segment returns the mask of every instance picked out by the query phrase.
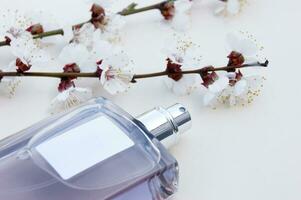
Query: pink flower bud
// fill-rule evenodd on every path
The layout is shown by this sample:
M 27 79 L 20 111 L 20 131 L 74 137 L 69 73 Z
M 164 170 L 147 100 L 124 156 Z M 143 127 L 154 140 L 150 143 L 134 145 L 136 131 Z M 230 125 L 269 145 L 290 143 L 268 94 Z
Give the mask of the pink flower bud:
M 44 33 L 44 29 L 42 25 L 40 24 L 37 24 L 33 25 L 27 28 L 26 31 L 32 33 L 30 34 L 35 35 L 39 34 Z
M 9 37 L 5 36 L 5 42 L 8 46 L 9 44 L 10 46 L 11 40 Z
M 0 83 L 3 78 L 3 75 L 1 75 L 3 72 L 4 71 L 0 70 Z
M 242 54 L 238 52 L 234 51 L 232 51 L 228 57 L 229 59 L 228 66 L 241 66 L 245 61 L 245 60 Z M 235 69 L 234 70 L 235 72 Z
M 209 67 L 204 68 L 202 73 L 200 74 L 203 81 L 202 86 L 203 84 L 206 88 L 210 87 L 208 86 L 212 84 L 218 79 L 218 75 L 213 71 L 211 72 L 207 71 L 215 68 L 213 66 L 209 66 Z
M 97 68 L 96 73 L 98 78 L 99 76 L 99 81 L 101 78 L 101 74 L 102 76 L 103 69 L 100 68 L 101 63 L 102 65 L 103 60 L 98 61 L 96 64 L 97 64 Z
M 164 2 L 160 8 L 161 13 L 162 15 L 165 19 L 166 20 L 171 20 L 174 16 L 175 12 L 175 8 L 174 3 L 173 1 L 167 1 L 169 2 Z
M 67 78 L 62 78 L 60 83 L 58 87 L 59 92 L 62 92 L 72 87 L 75 87 L 75 85 L 73 81 L 71 80 L 73 79 Z
M 65 77 L 61 78 L 61 81 L 58 87 L 58 89 L 61 93 L 62 92 L 70 88 L 71 87 L 75 87 L 74 81 L 72 81 L 78 77 L 75 76 L 73 77 Z M 80 73 L 80 69 L 78 65 L 76 63 L 73 63 L 65 65 L 63 69 L 64 71 L 64 73 Z
M 182 65 L 175 63 L 170 59 L 168 57 L 167 61 L 167 65 L 166 72 L 168 73 L 168 77 L 176 81 L 179 81 L 183 76 L 181 66 L 182 68 Z
M 95 27 L 96 28 L 101 27 L 105 22 L 104 23 L 105 19 L 105 12 L 104 8 L 97 4 L 93 4 L 91 9 L 90 11 L 92 12 L 91 17 L 91 22 Z
M 79 73 L 80 71 L 80 70 L 79 66 L 75 63 L 73 63 L 65 65 L 63 69 L 64 71 L 64 73 Z
M 22 73 L 27 71 L 30 70 L 31 66 L 32 65 L 23 63 L 21 59 L 19 58 L 17 58 L 16 61 L 17 72 Z

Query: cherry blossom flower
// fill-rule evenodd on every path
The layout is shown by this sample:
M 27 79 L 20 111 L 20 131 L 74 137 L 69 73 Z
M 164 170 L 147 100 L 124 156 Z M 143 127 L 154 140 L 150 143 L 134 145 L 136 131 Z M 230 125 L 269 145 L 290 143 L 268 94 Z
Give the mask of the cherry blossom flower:
M 6 38 L 7 42 L 16 39 L 21 38 L 29 40 L 30 38 L 32 41 L 32 37 L 28 37 L 29 33 L 25 30 L 31 25 L 30 20 L 30 19 L 26 17 L 23 13 L 21 13 L 17 10 L 9 10 L 2 12 L 0 18 L 1 23 L 0 28 L 0 38 Z
M 14 40 L 24 41 L 24 43 L 29 42 L 33 43 L 33 41 L 32 37 L 30 33 L 21 29 L 15 28 L 16 27 L 12 27 L 6 31 L 4 35 L 4 38 L 8 41 L 9 41 L 10 46 L 11 44 Z
M 164 52 L 168 58 L 167 63 L 167 69 L 169 72 L 169 78 L 165 79 L 166 84 L 175 94 L 180 95 L 187 95 L 192 93 L 197 87 L 199 85 L 200 79 L 199 75 L 195 74 L 183 75 L 180 73 L 184 70 L 191 68 L 197 67 L 201 65 L 201 54 L 199 50 L 199 46 L 192 42 L 189 38 L 178 37 L 174 40 L 168 41 L 164 50 Z
M 252 36 L 239 32 L 241 33 L 231 33 L 227 35 L 227 42 L 231 53 L 229 57 L 231 61 L 231 57 L 235 59 L 236 58 L 240 59 L 240 63 L 238 61 L 238 64 L 249 63 L 251 62 L 258 61 L 258 59 L 261 59 L 259 53 L 259 52 L 262 48 L 261 46 L 261 49 L 257 43 L 256 45 L 256 43 Z M 239 54 L 241 54 L 241 58 Z
M 12 53 L 16 58 L 15 61 L 13 61 L 15 68 L 18 72 L 24 72 L 29 70 L 33 67 L 35 67 L 39 68 L 38 66 L 43 63 L 47 62 L 49 59 L 49 57 L 46 52 L 42 50 L 35 45 L 32 40 L 25 40 L 22 38 L 18 38 L 16 39 L 11 41 L 10 45 L 10 49 Z
M 220 101 L 225 104 L 225 103 L 231 106 L 240 105 L 244 105 L 242 106 L 249 104 L 253 102 L 255 97 L 257 97 L 260 93 L 263 86 L 263 82 L 265 79 L 264 77 L 256 75 L 248 76 L 242 76 L 242 74 L 238 73 L 234 75 L 230 73 L 228 76 L 230 77 L 230 80 L 234 79 L 235 83 L 231 85 L 231 81 L 230 82 L 230 86 L 224 91 L 221 97 Z
M 43 51 L 35 46 L 31 41 L 32 40 L 23 40 L 22 38 L 18 38 L 16 39 L 11 41 L 10 47 L 11 51 L 16 58 L 15 60 L 11 61 L 8 67 L 3 69 L 2 71 L 12 72 L 15 71 L 22 73 L 29 70 L 33 67 L 35 68 L 39 68 L 38 66 L 43 63 L 47 62 L 49 58 L 47 54 Z M 3 87 L 7 87 L 9 91 L 9 96 L 13 96 L 18 85 L 19 85 L 20 81 L 18 78 L 14 77 L 3 77 L 0 85 Z
M 200 64 L 202 60 L 202 56 L 200 50 L 200 46 L 195 43 L 189 38 L 185 36 L 175 36 L 172 39 L 167 41 L 165 45 L 166 46 L 164 50 L 163 51 L 167 56 L 169 58 L 174 62 L 180 64 L 184 67 L 188 68 L 189 67 L 194 67 L 200 65 Z
M 119 32 L 125 23 L 123 17 L 119 15 L 114 13 L 108 9 L 105 9 L 101 6 L 97 4 L 93 4 L 91 8 L 91 18 L 89 22 L 82 25 L 75 26 L 73 29 L 73 38 L 70 42 L 80 43 L 86 46 L 90 51 L 93 46 L 93 42 L 97 39 L 106 40 L 112 43 L 116 43 L 120 41 L 120 37 Z
M 225 76 L 221 77 L 211 85 L 208 88 L 203 100 L 204 105 L 214 107 L 218 106 L 218 104 L 222 104 L 230 106 L 242 105 L 243 106 L 252 103 L 255 97 L 259 95 L 263 86 L 263 82 L 266 78 L 259 76 L 255 75 L 249 76 L 244 76 L 239 72 L 237 73 L 229 73 Z
M 242 7 L 246 4 L 246 0 L 220 0 L 220 4 L 222 5 L 218 6 L 218 7 L 215 12 L 217 14 L 221 14 L 226 16 L 229 15 L 236 15 L 241 11 Z
M 117 53 L 114 54 L 107 58 L 106 58 L 101 62 L 99 67 L 100 71 L 100 79 L 101 83 L 106 90 L 111 94 L 115 94 L 126 91 L 129 87 L 134 75 L 133 73 L 132 62 L 128 57 L 122 50 L 121 52 Z
M 92 15 L 91 22 L 95 28 L 101 30 L 102 39 L 104 39 L 114 43 L 115 42 L 117 42 L 120 38 L 119 33 L 120 29 L 125 25 L 124 17 L 111 11 L 108 9 L 105 10 L 103 7 L 97 4 L 93 4 L 91 10 L 91 17 Z
M 95 72 L 97 67 L 96 62 L 96 60 L 92 60 L 91 57 L 91 55 L 87 48 L 83 45 L 81 44 L 71 43 L 64 47 L 59 56 L 59 59 L 60 61 L 64 66 L 75 63 L 75 64 L 80 68 L 81 72 Z
M 114 49 L 118 49 L 118 47 L 114 45 L 103 39 L 102 35 L 101 34 L 101 30 L 97 29 L 95 29 L 93 25 L 91 23 L 87 23 L 80 28 L 74 30 L 74 36 L 72 40 L 71 41 L 72 43 L 79 44 L 85 46 L 88 51 L 92 54 L 92 57 L 94 54 L 94 59 L 98 61 L 104 58 L 113 53 Z
M 61 61 L 64 65 L 64 73 L 75 72 L 97 72 L 105 89 L 107 89 L 110 93 L 114 94 L 125 90 L 123 87 L 131 81 L 132 77 L 130 73 L 129 64 L 130 64 L 129 60 L 121 50 L 108 42 L 100 39 L 99 34 L 100 30 L 95 30 L 94 34 L 89 46 L 91 50 L 89 51 L 87 47 L 80 43 L 72 43 L 66 46 L 62 51 L 59 57 Z M 62 92 L 70 88 L 75 86 L 74 81 L 77 77 L 72 77 L 70 78 L 62 78 L 60 83 L 58 89 Z
M 0 18 L 1 22 L 0 29 L 0 38 L 4 37 L 8 45 L 10 45 L 11 41 L 17 39 L 22 40 L 36 44 L 37 46 L 41 46 L 39 40 L 34 40 L 32 35 L 42 34 L 41 33 L 55 29 L 58 26 L 57 23 L 54 23 L 53 17 L 49 15 L 45 15 L 45 14 L 41 12 L 33 11 L 26 13 L 21 13 L 17 10 L 9 10 L 1 14 Z
M 61 53 L 60 52 L 59 58 L 60 62 L 64 65 L 63 69 L 64 73 L 70 73 L 91 72 L 96 72 L 97 68 L 96 60 L 94 60 L 91 54 L 84 45 L 81 44 L 71 43 L 69 45 L 65 46 Z M 75 87 L 74 79 L 77 79 L 77 77 L 69 77 L 67 78 L 61 78 L 60 85 L 59 83 L 58 90 L 61 92 L 63 92 L 71 88 L 71 87 Z
M 92 92 L 91 90 L 87 88 L 71 87 L 70 88 L 62 92 L 61 92 L 52 100 L 51 105 L 51 109 L 53 113 L 55 113 L 70 109 L 71 108 L 81 104 L 87 101 L 92 98 Z

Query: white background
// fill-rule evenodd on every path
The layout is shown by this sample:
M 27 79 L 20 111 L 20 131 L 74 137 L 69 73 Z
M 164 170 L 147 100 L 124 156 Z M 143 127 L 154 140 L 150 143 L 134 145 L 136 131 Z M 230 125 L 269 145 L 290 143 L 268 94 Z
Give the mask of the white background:
M 172 150 L 173 155 L 178 159 L 181 167 L 181 181 L 180 190 L 175 199 L 180 200 L 265 200 L 269 199 L 278 200 L 301 200 L 301 145 L 300 116 L 301 112 L 300 77 L 301 67 L 299 60 L 301 54 L 300 2 L 296 0 L 250 0 L 243 13 L 239 16 L 226 19 L 212 16 L 214 0 L 198 2 L 194 7 L 192 13 L 192 29 L 186 32 L 194 41 L 202 46 L 205 64 L 224 65 L 226 53 L 224 39 L 227 32 L 234 30 L 246 30 L 253 34 L 265 48 L 266 55 L 271 62 L 270 68 L 258 71 L 267 77 L 262 95 L 251 105 L 246 107 L 224 108 L 213 110 L 202 106 L 201 95 L 197 94 L 187 97 L 178 97 L 169 92 L 164 86 L 160 78 L 141 81 L 131 89 L 128 93 L 113 97 L 100 90 L 95 94 L 108 97 L 135 116 L 144 111 L 158 105 L 167 106 L 177 102 L 185 104 L 191 112 L 193 119 L 193 127 Z M 8 136 L 44 118 L 49 116 L 49 103 L 56 94 L 58 80 L 42 79 L 24 79 L 12 100 L 4 96 L 0 96 L 0 138 Z M 156 10 L 147 13 L 126 17 L 127 25 L 122 31 L 122 44 L 136 63 L 135 70 L 140 73 L 158 71 L 163 69 L 164 57 L 160 50 L 168 36 L 172 34 L 171 30 L 162 24 L 161 17 Z M 0 4 L 2 9 L 10 8 L 24 10 L 39 9 L 53 13 L 61 23 L 76 23 L 88 19 L 88 7 L 83 0 L 53 0 L 49 1 L 33 0 L 1 0 Z M 0 51 L 0 66 L 7 64 L 13 57 L 3 47 Z M 55 56 L 67 40 L 57 38 L 58 45 L 51 48 Z M 121 8 L 129 3 L 129 0 L 120 0 L 118 6 Z M 142 6 L 156 1 L 140 1 Z M 97 81 L 92 82 L 97 86 Z

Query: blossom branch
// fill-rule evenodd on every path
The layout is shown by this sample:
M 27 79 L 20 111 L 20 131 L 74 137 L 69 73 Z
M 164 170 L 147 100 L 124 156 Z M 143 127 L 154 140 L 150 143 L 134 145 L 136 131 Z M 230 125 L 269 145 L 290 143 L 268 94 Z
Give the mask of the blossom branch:
M 38 34 L 36 34 L 32 36 L 34 40 L 35 39 L 40 39 L 53 36 L 58 35 L 64 35 L 64 30 L 62 29 L 56 29 L 58 30 L 54 30 L 45 32 Z M 3 46 L 10 46 L 10 40 L 3 40 L 5 41 L 0 41 L 0 47 Z
M 3 77 L 39 77 L 58 78 L 70 78 L 74 77 L 83 78 L 99 78 L 98 74 L 96 72 L 90 73 L 83 73 L 81 72 L 77 73 L 73 73 L 55 72 L 0 72 L 0 78 Z
M 0 47 L 5 46 L 10 46 L 10 40 L 6 39 L 4 41 L 0 41 Z
M 73 77 L 82 78 L 99 78 L 99 73 L 96 72 L 86 73 L 81 72 L 77 73 L 52 72 L 51 72 L 0 72 L 0 79 L 4 77 L 39 77 L 60 78 L 75 78 Z M 259 62 L 252 63 L 239 66 L 227 66 L 218 68 L 210 67 L 204 67 L 199 69 L 182 71 L 181 73 L 184 74 L 200 74 L 205 72 L 222 71 L 229 71 L 229 70 L 245 68 L 252 67 L 267 67 L 269 63 L 269 61 L 268 60 L 263 63 Z M 167 76 L 171 74 L 167 71 L 163 71 L 161 72 L 145 74 L 137 74 L 133 76 L 132 83 L 136 83 L 136 79 L 152 78 L 154 77 Z
M 40 39 L 53 36 L 58 35 L 64 35 L 64 30 L 62 29 L 58 29 L 56 30 L 50 31 L 35 35 L 33 35 L 33 39 Z
M 149 6 L 138 8 L 135 7 L 139 4 L 133 3 L 128 6 L 128 7 L 117 13 L 118 14 L 123 16 L 127 16 L 130 15 L 147 11 L 157 9 L 161 11 L 162 12 L 164 12 L 165 6 L 165 5 L 169 3 L 172 3 L 177 0 L 168 0 L 158 3 L 154 4 Z M 42 33 L 33 35 L 33 39 L 40 39 L 57 35 L 64 35 L 64 30 L 62 29 L 58 29 L 56 30 L 46 31 Z M 92 19 L 89 19 L 89 20 L 72 26 L 72 30 L 73 29 L 79 28 L 88 23 L 92 23 Z M 4 40 L 5 41 L 0 41 L 0 47 L 3 46 L 8 46 L 10 45 L 10 41 Z
M 0 44 L 0 46 L 8 46 L 9 44 L 8 45 L 7 41 L 1 41 Z
M 252 67 L 267 67 L 269 63 L 269 62 L 267 59 L 264 63 L 258 62 L 247 64 L 246 64 L 239 66 L 227 66 L 218 68 L 210 67 L 205 67 L 200 69 L 183 71 L 180 73 L 185 74 L 201 74 L 206 72 L 221 71 L 229 71 L 234 69 L 238 69 Z M 166 76 L 170 75 L 170 72 L 164 71 L 162 72 L 161 72 L 146 74 L 134 75 L 132 82 L 136 82 L 136 79 L 151 78 L 153 77 Z
M 139 4 L 133 3 L 131 4 L 126 8 L 120 12 L 117 13 L 123 16 L 125 16 L 129 15 L 143 12 L 151 10 L 156 10 L 156 9 L 160 10 L 160 11 L 164 9 L 164 6 L 165 4 L 170 2 L 171 3 L 177 0 L 167 0 L 156 4 L 140 8 L 136 8 L 136 6 Z

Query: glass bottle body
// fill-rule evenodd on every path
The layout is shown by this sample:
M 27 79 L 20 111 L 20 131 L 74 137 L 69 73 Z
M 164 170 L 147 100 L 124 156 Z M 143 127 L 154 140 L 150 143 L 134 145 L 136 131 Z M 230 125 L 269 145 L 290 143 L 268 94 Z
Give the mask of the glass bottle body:
M 78 200 L 103 200 L 107 199 L 118 200 L 161 200 L 168 199 L 177 191 L 178 177 L 178 166 L 177 162 L 154 136 L 147 131 L 143 124 L 106 99 L 98 98 L 71 112 L 50 118 L 39 123 L 15 135 L 0 142 L 0 199 L 21 200 L 27 199 L 36 200 L 63 200 L 67 199 Z M 126 148 L 114 152 L 108 157 L 104 157 L 103 152 L 87 151 L 85 156 L 81 155 L 83 151 L 90 148 L 95 140 L 89 132 L 105 134 L 113 130 L 118 131 L 121 138 L 127 138 L 128 142 Z M 76 130 L 85 126 L 86 137 L 80 139 L 84 142 L 73 146 L 64 146 L 67 136 L 78 137 Z M 95 158 L 97 162 L 79 169 L 76 167 L 91 157 Z M 63 168 L 58 166 L 76 171 L 73 175 L 66 175 Z M 117 142 L 106 139 L 105 144 L 113 145 Z M 47 152 L 41 152 L 42 147 L 46 148 Z M 103 120 L 107 120 L 103 125 L 99 126 Z M 106 151 L 116 151 L 111 149 L 102 149 Z M 59 138 L 61 143 L 55 143 Z M 65 155 L 71 155 L 68 160 Z

